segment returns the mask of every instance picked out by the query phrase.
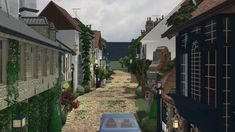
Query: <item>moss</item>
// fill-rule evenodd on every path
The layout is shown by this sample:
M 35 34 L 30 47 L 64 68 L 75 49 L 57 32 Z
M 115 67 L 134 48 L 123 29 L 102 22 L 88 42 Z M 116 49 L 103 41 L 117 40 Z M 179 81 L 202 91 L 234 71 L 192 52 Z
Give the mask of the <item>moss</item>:
M 167 21 L 167 25 L 170 26 L 172 25 L 173 26 L 186 21 L 190 19 L 191 18 L 191 14 L 196 8 L 196 6 L 191 2 L 189 5 L 181 7 L 180 9 L 171 16 L 170 17 Z

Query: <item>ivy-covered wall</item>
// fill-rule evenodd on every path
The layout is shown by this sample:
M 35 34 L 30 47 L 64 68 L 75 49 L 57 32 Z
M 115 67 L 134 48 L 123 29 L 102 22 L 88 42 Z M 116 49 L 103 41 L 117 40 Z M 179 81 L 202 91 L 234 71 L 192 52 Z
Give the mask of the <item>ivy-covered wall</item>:
M 60 107 L 61 103 L 60 102 L 61 88 L 59 79 L 53 88 L 40 94 L 33 97 L 23 102 L 17 102 L 19 95 L 17 84 L 19 73 L 20 68 L 19 59 L 19 41 L 11 39 L 9 39 L 8 59 L 7 70 L 7 94 L 8 108 L 4 109 L 0 111 L 0 131 L 15 132 L 52 132 L 60 132 L 62 127 L 60 112 L 61 108 Z M 24 115 L 26 118 L 26 126 L 21 129 L 12 129 L 12 121 L 17 114 Z M 61 57 L 61 53 L 58 58 L 58 62 Z M 58 63 L 59 69 L 60 71 L 60 63 Z

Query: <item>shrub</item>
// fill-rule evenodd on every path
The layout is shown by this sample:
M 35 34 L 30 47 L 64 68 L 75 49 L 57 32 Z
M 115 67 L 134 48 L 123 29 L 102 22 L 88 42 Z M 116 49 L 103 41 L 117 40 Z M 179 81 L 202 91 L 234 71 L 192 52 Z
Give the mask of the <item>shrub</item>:
M 79 95 L 83 95 L 85 92 L 85 88 L 80 85 L 79 84 L 77 90 L 79 94 Z
M 138 86 L 135 91 L 136 97 L 139 98 L 141 97 L 142 89 L 142 87 L 140 86 Z
M 87 93 L 91 91 L 90 86 L 86 85 L 83 86 L 85 90 L 85 93 Z
M 156 119 L 152 119 L 147 116 L 148 117 L 144 117 L 142 120 L 141 125 L 143 131 L 150 132 L 156 132 L 157 128 Z
M 64 89 L 66 90 L 70 88 L 70 83 L 68 82 L 66 82 L 63 86 Z

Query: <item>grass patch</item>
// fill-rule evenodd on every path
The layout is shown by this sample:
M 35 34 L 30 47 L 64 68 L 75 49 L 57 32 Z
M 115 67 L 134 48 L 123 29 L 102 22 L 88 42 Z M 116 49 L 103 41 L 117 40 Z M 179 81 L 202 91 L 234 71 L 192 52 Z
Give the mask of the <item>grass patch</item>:
M 125 104 L 125 100 L 103 100 L 99 101 L 100 103 L 100 107 L 103 108 L 112 108 L 119 107 L 117 108 L 124 106 Z
M 140 98 L 139 98 L 135 100 L 135 104 L 137 108 L 137 111 L 145 111 L 147 107 L 147 103 L 144 99 Z
M 146 111 L 147 106 L 147 102 L 143 99 L 141 98 L 139 98 L 135 100 L 135 104 L 137 109 L 136 116 L 137 114 L 137 119 L 140 127 L 143 132 L 147 132 L 149 131 L 146 131 L 145 126 L 146 128 L 146 121 L 143 120 L 146 118 L 148 118 L 148 113 Z

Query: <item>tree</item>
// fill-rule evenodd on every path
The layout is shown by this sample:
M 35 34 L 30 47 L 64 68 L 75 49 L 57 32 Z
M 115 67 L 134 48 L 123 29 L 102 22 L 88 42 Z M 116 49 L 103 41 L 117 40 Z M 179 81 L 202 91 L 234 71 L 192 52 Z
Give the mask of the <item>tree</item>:
M 132 62 L 129 67 L 130 67 L 130 69 L 131 73 L 135 74 L 138 82 L 139 84 L 142 88 L 142 97 L 144 97 L 147 90 L 146 83 L 147 85 L 147 71 L 151 63 L 151 61 L 149 60 L 143 59 L 141 60 L 136 58 L 137 54 L 141 53 L 140 52 L 140 48 L 141 44 L 140 39 L 141 41 L 142 36 L 138 37 L 137 39 L 133 39 L 129 47 L 129 60 L 132 60 Z

